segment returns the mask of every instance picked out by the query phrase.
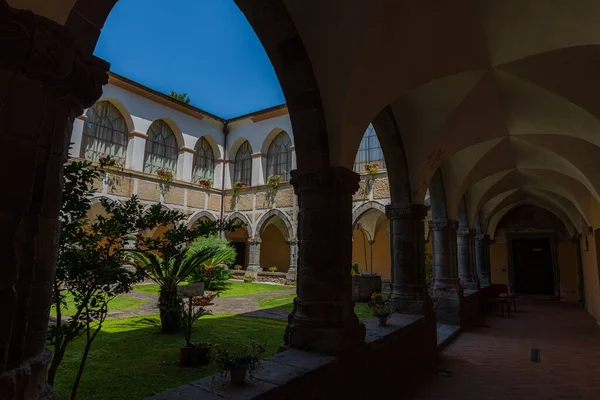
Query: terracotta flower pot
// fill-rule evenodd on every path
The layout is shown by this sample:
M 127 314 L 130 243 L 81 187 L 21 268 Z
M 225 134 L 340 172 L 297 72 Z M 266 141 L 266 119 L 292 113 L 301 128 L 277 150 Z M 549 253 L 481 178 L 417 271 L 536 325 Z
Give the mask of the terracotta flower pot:
M 246 367 L 244 366 L 240 366 L 230 371 L 230 377 L 232 386 L 233 385 L 244 385 L 246 380 Z

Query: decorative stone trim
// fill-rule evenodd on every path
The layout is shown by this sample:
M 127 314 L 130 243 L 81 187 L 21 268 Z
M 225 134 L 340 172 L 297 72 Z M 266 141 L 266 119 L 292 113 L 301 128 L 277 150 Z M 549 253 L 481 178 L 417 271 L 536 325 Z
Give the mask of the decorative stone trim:
M 255 238 L 250 238 L 248 239 L 248 243 L 251 245 L 258 245 L 262 243 L 262 239 L 257 237 L 253 237 Z
M 87 115 L 83 114 L 80 115 L 75 118 L 79 120 L 86 121 L 87 119 Z
M 182 152 L 193 153 L 191 154 L 195 153 L 195 149 L 189 147 L 183 146 L 178 149 L 178 153 L 184 153 Z
M 221 158 L 216 160 L 216 163 L 226 163 L 235 164 L 235 161 L 234 160 L 224 159 Z
M 431 231 L 438 231 L 450 229 L 451 230 L 456 230 L 458 226 L 458 221 L 454 220 L 444 219 L 439 219 L 435 220 L 431 220 L 428 224 Z
M 128 138 L 137 137 L 144 138 L 142 139 L 147 139 L 148 137 L 147 133 L 135 130 L 133 130 L 128 134 Z
M 391 220 L 396 219 L 408 219 L 413 220 L 415 219 L 424 220 L 427 214 L 427 206 L 420 204 L 414 204 L 398 206 L 393 204 L 385 206 L 385 213 L 387 217 Z
M 489 242 L 490 238 L 490 236 L 486 234 L 477 234 L 475 238 L 477 241 L 488 242 Z
M 260 157 L 267 158 L 267 155 L 260 152 L 255 153 L 251 154 L 252 159 L 253 158 L 257 158 Z

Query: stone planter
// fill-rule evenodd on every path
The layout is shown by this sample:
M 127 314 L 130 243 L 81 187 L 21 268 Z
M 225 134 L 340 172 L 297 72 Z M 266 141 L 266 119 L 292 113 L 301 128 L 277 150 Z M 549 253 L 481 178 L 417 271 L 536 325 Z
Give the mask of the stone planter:
M 381 276 L 377 275 L 353 275 L 352 278 L 352 291 L 353 301 L 358 302 L 364 302 L 369 301 L 373 293 L 381 292 Z
M 208 364 L 210 360 L 210 355 L 211 343 L 194 343 L 190 346 L 185 343 L 180 349 L 180 366 L 189 366 L 201 364 Z
M 246 367 L 244 366 L 240 366 L 230 371 L 230 377 L 232 386 L 233 385 L 244 385 L 246 380 Z
M 387 326 L 387 322 L 389 318 L 389 316 L 379 316 L 378 319 L 378 325 L 381 327 L 383 327 Z

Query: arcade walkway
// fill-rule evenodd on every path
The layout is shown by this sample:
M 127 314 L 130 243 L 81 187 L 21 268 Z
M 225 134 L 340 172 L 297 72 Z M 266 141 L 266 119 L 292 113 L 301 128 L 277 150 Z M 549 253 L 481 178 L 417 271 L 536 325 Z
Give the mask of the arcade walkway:
M 501 319 L 499 313 L 490 317 L 480 325 L 464 332 L 444 350 L 437 371 L 450 371 L 455 376 L 449 377 L 432 374 L 426 377 L 420 387 L 425 389 L 414 394 L 413 399 L 471 399 L 476 400 L 499 399 L 598 399 L 600 391 L 600 327 L 586 311 L 576 306 L 552 301 L 518 299 L 516 314 Z M 540 349 L 540 364 L 530 361 L 532 347 Z

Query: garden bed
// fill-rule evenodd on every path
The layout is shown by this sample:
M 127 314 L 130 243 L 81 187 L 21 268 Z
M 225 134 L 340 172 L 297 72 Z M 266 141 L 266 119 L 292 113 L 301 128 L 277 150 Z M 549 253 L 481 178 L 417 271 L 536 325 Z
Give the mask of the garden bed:
M 288 277 L 288 274 L 284 272 L 267 272 L 263 271 L 259 272 L 249 272 L 245 270 L 233 270 L 233 278 L 238 279 L 243 279 L 246 274 L 252 274 L 255 282 L 261 282 L 274 283 L 282 285 L 288 285 L 290 286 L 295 285 L 296 282 Z

